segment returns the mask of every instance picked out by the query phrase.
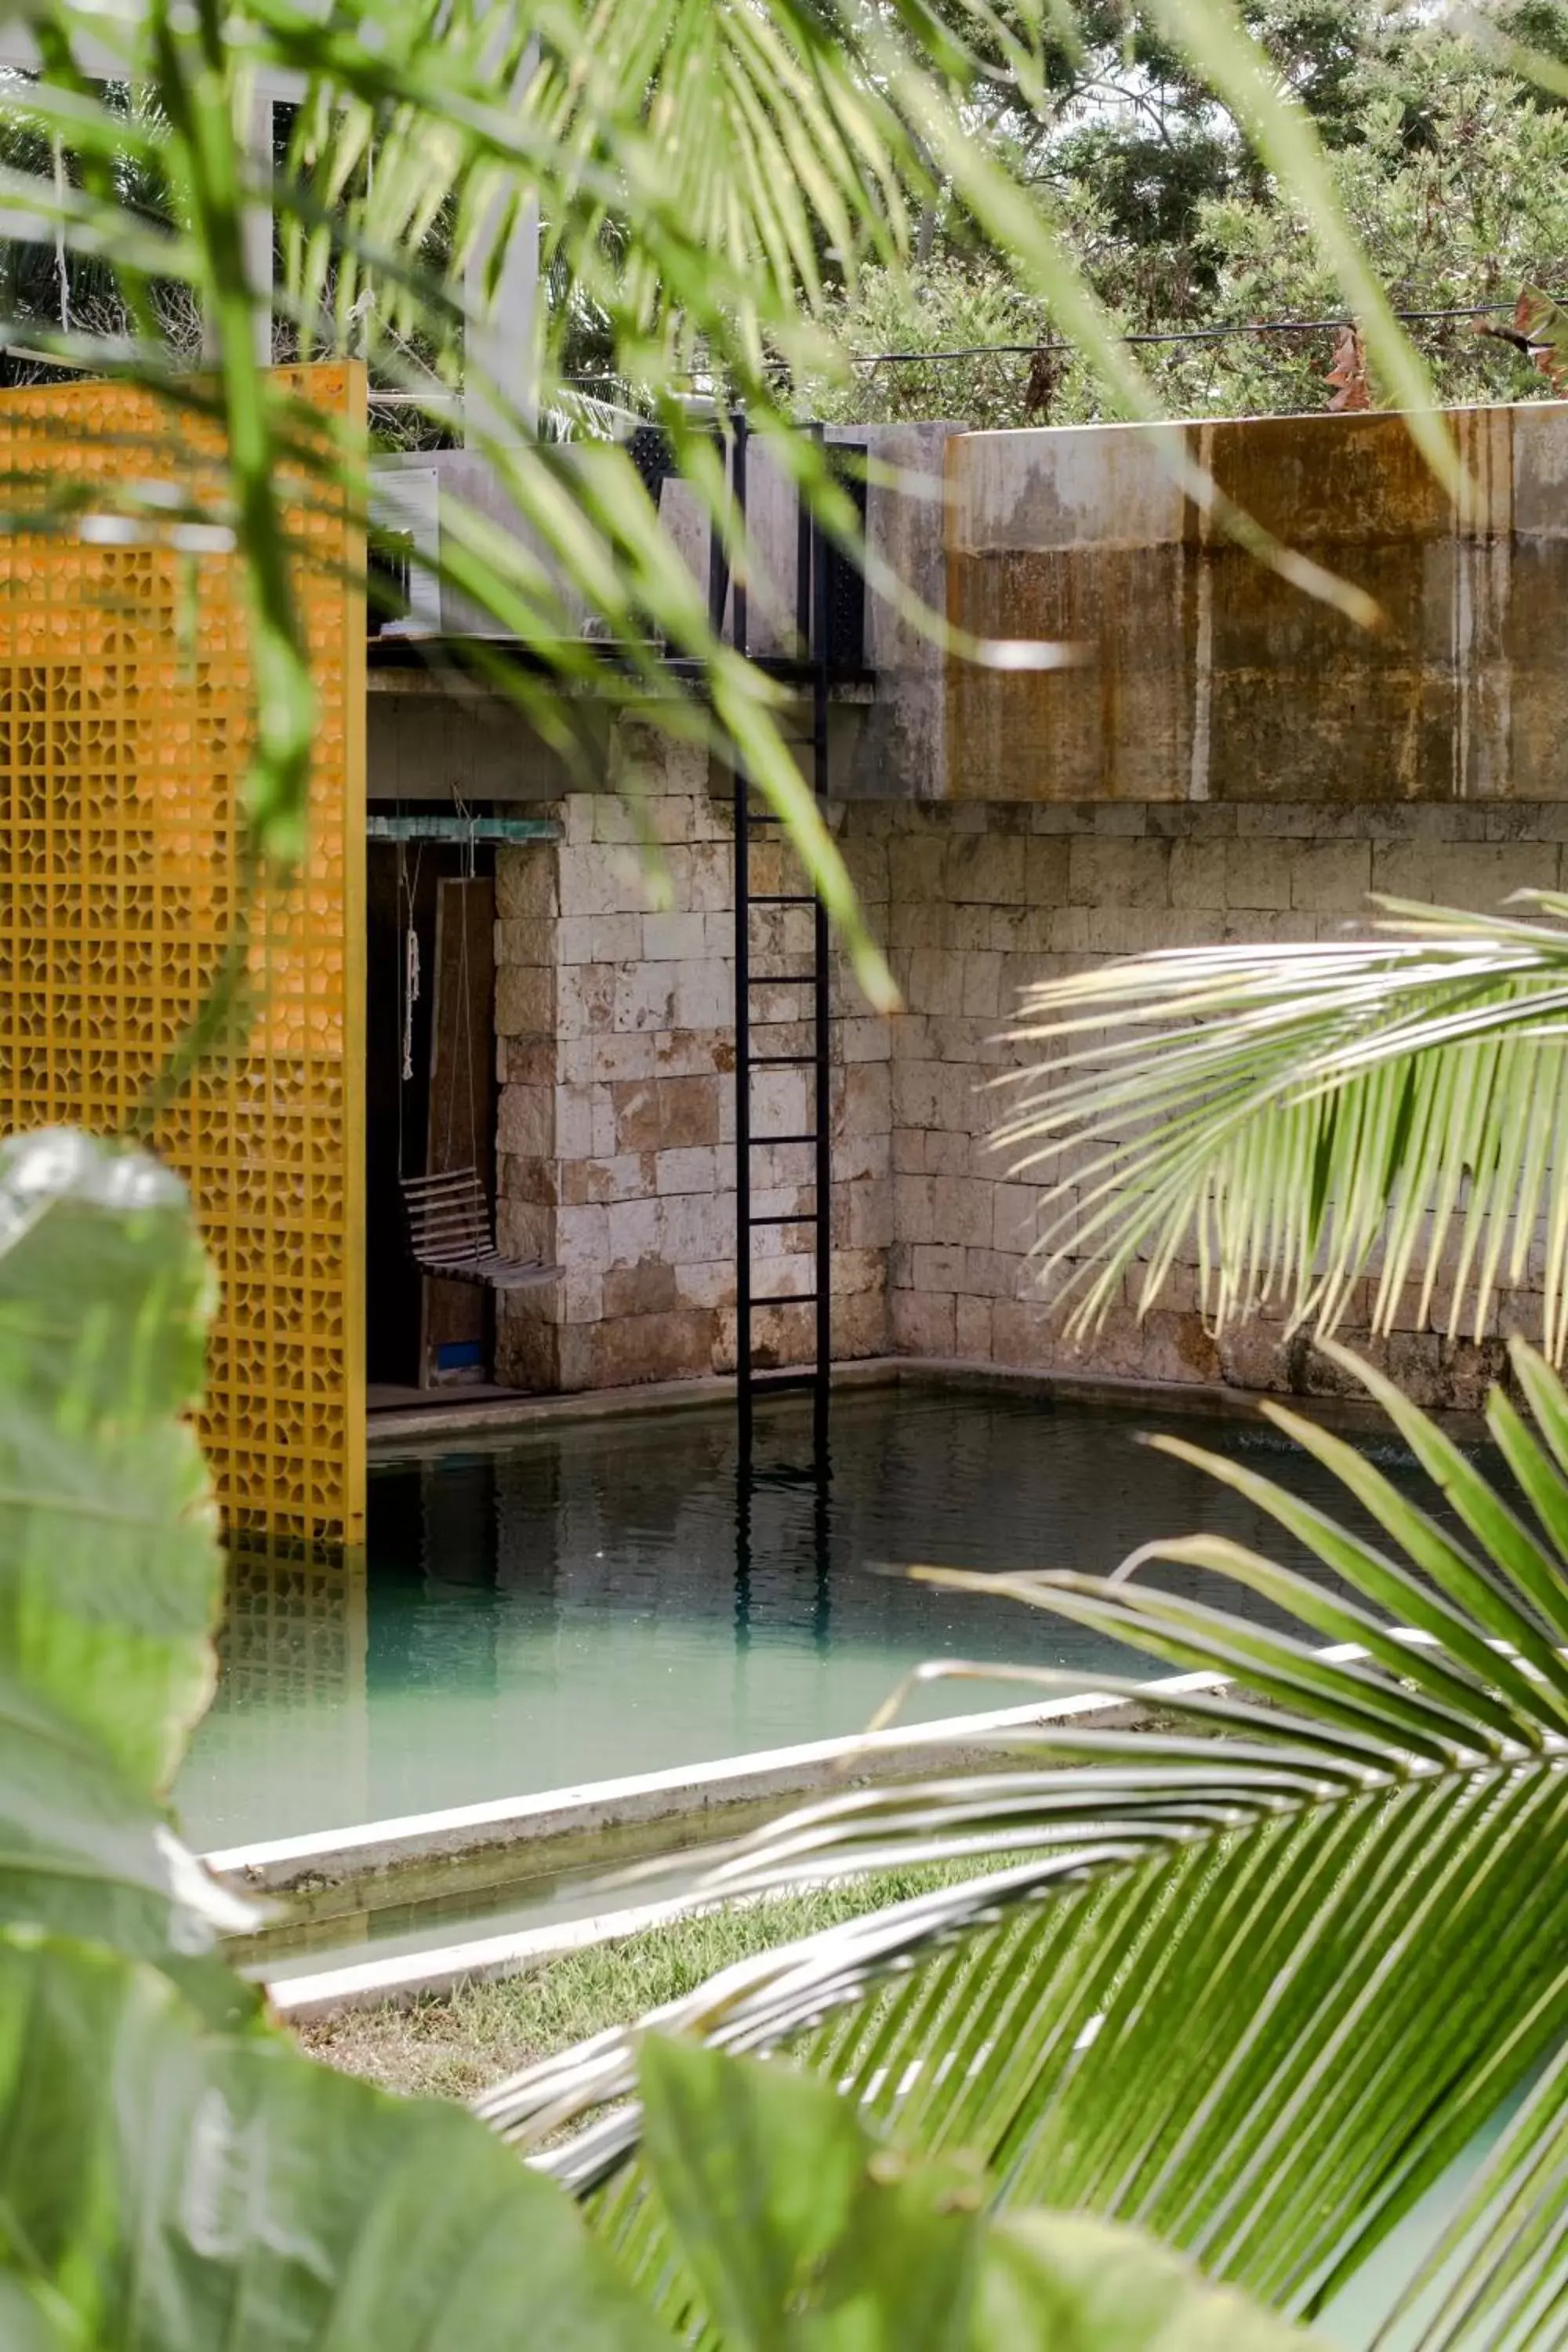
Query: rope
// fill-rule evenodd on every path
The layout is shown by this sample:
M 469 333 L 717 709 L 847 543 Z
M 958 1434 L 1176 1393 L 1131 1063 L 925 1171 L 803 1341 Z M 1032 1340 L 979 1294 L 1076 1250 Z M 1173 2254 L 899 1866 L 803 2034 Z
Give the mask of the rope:
M 420 996 L 419 947 L 414 913 L 424 844 L 416 844 L 412 886 L 408 879 L 405 845 L 399 841 L 397 861 L 398 914 L 404 935 L 399 973 L 399 1003 L 401 1046 L 401 1071 L 397 1095 L 397 1165 L 400 1182 L 405 1173 L 404 1087 L 413 1079 L 413 1034 L 414 1008 Z
M 479 1117 L 474 1072 L 468 950 L 469 905 L 467 887 L 477 880 L 477 856 L 472 814 L 459 794 L 453 793 L 456 814 L 468 824 L 464 871 L 458 950 L 459 1016 L 468 1097 L 470 1163 L 478 1168 Z M 456 1086 L 448 1088 L 443 1158 L 444 1169 L 451 1170 Z

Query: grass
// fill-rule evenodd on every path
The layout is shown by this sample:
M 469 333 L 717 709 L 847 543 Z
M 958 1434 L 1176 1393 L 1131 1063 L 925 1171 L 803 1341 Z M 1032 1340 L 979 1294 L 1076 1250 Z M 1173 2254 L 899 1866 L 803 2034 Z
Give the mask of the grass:
M 348 2011 L 294 2028 L 302 2047 L 321 2061 L 405 2094 L 464 2099 L 501 2076 L 685 1994 L 724 1968 L 758 1952 L 858 1916 L 970 1873 L 925 1868 L 721 1910 L 652 1928 L 552 1960 L 517 1978 L 473 1984 L 408 2004 Z

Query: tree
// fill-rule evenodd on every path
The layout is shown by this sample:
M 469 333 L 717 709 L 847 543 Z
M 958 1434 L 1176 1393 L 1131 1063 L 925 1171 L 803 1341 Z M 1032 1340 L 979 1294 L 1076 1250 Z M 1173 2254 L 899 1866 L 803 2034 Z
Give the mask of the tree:
M 1498 10 L 1468 29 L 1365 0 L 1288 0 L 1249 11 L 1249 24 L 1320 132 L 1345 211 L 1398 308 L 1459 313 L 1414 329 L 1445 402 L 1542 397 L 1546 388 L 1514 346 L 1477 333 L 1472 312 L 1483 305 L 1511 304 L 1521 284 L 1568 283 L 1568 116 L 1511 46 L 1518 41 L 1550 58 L 1564 49 L 1564 21 L 1553 0 L 1529 10 Z M 1086 37 L 1074 70 L 1046 75 L 1031 109 L 1016 87 L 986 96 L 1101 298 L 1129 331 L 1170 335 L 1248 320 L 1332 319 L 1344 313 L 1337 275 L 1300 205 L 1255 157 L 1237 113 L 1216 106 L 1201 76 L 1136 15 L 1110 11 Z M 834 309 L 833 325 L 846 351 L 916 352 L 1004 342 L 1026 348 L 994 358 L 856 371 L 847 388 L 824 386 L 821 397 L 846 417 L 960 414 L 983 424 L 1071 423 L 1117 413 L 1095 371 L 1068 349 L 1031 362 L 1026 346 L 1050 335 L 1047 313 L 956 220 L 948 236 L 908 268 L 876 264 Z M 1147 348 L 1144 360 L 1171 413 L 1199 416 L 1324 408 L 1332 331 L 1173 341 Z

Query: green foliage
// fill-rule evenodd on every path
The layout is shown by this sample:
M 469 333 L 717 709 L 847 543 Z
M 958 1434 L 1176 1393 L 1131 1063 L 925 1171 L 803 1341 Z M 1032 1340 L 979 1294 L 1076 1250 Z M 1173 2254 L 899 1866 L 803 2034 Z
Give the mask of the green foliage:
M 0 1415 L 5 1488 L 0 1517 L 0 2301 L 5 2344 L 195 2352 L 231 2340 L 254 2352 L 304 2344 L 512 2346 L 524 2311 L 531 2341 L 627 2351 L 662 2340 L 558 2190 L 521 2168 L 460 2110 L 393 2100 L 300 2057 L 214 1950 L 217 1933 L 248 1916 L 214 1886 L 173 1835 L 155 1801 L 210 1678 L 208 1631 L 219 1575 L 210 1497 L 189 1426 L 211 1289 L 179 1185 L 148 1159 L 72 1134 L 16 1139 L 0 1152 Z
M 1568 2076 L 1552 2063 L 1568 2031 L 1563 1761 L 1568 1720 L 1568 1395 L 1540 1357 L 1516 1341 L 1513 1366 L 1531 1419 L 1498 1394 L 1489 1421 L 1518 1494 L 1497 1490 L 1455 1442 L 1364 1367 L 1360 1374 L 1434 1486 L 1426 1510 L 1343 1439 L 1272 1403 L 1267 1417 L 1343 1482 L 1350 1516 L 1340 1524 L 1242 1461 L 1161 1440 L 1275 1519 L 1293 1564 L 1203 1534 L 1150 1544 L 1109 1579 L 1062 1571 L 978 1580 L 935 1569 L 916 1573 L 1001 1594 L 1214 1680 L 1163 1702 L 1187 1727 L 1171 1734 L 1043 1726 L 994 1771 L 848 1794 L 799 1811 L 702 1874 L 705 1890 L 742 1892 L 908 1861 L 1010 1856 L 1005 1867 L 737 1966 L 647 2021 L 739 2053 L 786 2047 L 913 2158 L 963 2150 L 995 2176 L 999 2200 L 1138 2224 L 1285 2316 L 1315 2317 L 1542 2068 L 1542 2086 L 1508 2126 L 1440 2278 L 1432 2344 L 1512 2345 L 1504 2315 L 1563 2288 L 1558 2168 Z M 577 2137 L 535 2159 L 584 2189 L 601 2183 L 599 2227 L 638 2278 L 661 2277 L 669 2242 L 639 2165 L 636 2037 L 611 2034 L 489 2095 L 480 2112 L 527 2147 L 576 2116 L 595 2117 Z M 1010 1679 L 1054 1691 L 1061 1677 L 1019 1667 Z M 1453 2284 L 1456 2248 L 1471 2268 L 1462 2290 Z
M 532 2343 L 641 2352 L 659 2334 L 595 2253 L 571 2205 L 448 2105 L 397 2102 L 297 2057 L 269 2032 L 226 2036 L 208 2032 L 164 1979 L 103 1949 L 12 1931 L 0 1943 L 0 2246 L 9 2273 L 68 2312 L 86 2344 L 205 2352 L 216 2344 L 423 2347 L 438 2340 L 482 2351 L 514 2347 L 521 2312 Z
M 1511 303 L 1522 283 L 1568 284 L 1568 114 L 1515 58 L 1510 37 L 1550 57 L 1568 47 L 1568 20 L 1554 1 L 1453 24 L 1369 0 L 1271 0 L 1247 12 L 1248 24 L 1322 140 L 1338 197 L 1373 273 L 1397 308 L 1433 310 Z M 1045 81 L 1032 108 L 1013 89 L 990 95 L 1043 203 L 1101 299 L 1126 330 L 1150 334 L 1243 321 L 1342 317 L 1346 291 L 1315 215 L 1290 173 L 1259 167 L 1241 108 L 1217 103 L 1207 78 L 1163 39 L 1146 13 L 1082 11 L 1076 64 Z M 847 352 L 922 352 L 987 342 L 1032 343 L 1052 332 L 1047 313 L 950 208 L 925 257 L 905 266 L 874 266 L 835 305 L 832 326 Z M 821 387 L 821 398 L 844 417 L 962 416 L 983 424 L 1073 423 L 1120 412 L 1083 352 L 1068 348 L 1032 363 L 1027 352 L 930 366 L 882 366 Z M 1323 331 L 1172 343 L 1142 351 L 1147 372 L 1171 413 L 1198 416 L 1324 410 L 1332 333 Z M 1412 328 L 1444 402 L 1541 397 L 1549 390 L 1522 352 L 1462 317 Z
M 984 2174 L 963 2157 L 917 2160 L 879 2138 L 852 2105 L 826 2085 L 784 2067 L 759 2065 L 664 2037 L 648 2036 L 638 2059 L 649 2179 L 690 2274 L 666 2285 L 664 2301 L 688 2334 L 703 2321 L 734 2352 L 1007 2352 L 1036 2344 L 1054 2352 L 1285 2352 L 1310 2340 L 1236 2294 L 1209 2287 L 1191 2266 L 1133 2231 L 1082 2219 L 1039 2212 L 995 2218 Z
M 0 1677 L 0 1923 L 107 1941 L 122 1953 L 162 1968 L 215 2022 L 230 2023 L 256 2011 L 258 1997 L 216 1958 L 217 1935 L 243 1928 L 251 1914 L 209 1883 L 105 1748 L 8 1674 Z
M 639 2073 L 650 2174 L 713 2322 L 726 2344 L 759 2352 L 937 2352 L 964 2343 L 982 2236 L 984 2182 L 975 2168 L 962 2162 L 914 2167 L 879 2147 L 851 2105 L 792 2070 L 747 2064 L 691 2045 L 651 2035 L 641 2047 Z
M 1075 2215 L 1029 2214 L 1005 2217 L 990 2231 L 974 2336 L 975 2352 L 996 2352 L 1028 2342 L 1050 2347 L 1050 2352 L 1288 2352 L 1313 2341 L 1229 2290 L 1212 2288 L 1190 2264 L 1136 2232 Z
M 1568 899 L 1532 893 L 1534 920 L 1386 902 L 1373 937 L 1301 946 L 1228 946 L 1138 958 L 1033 988 L 1025 998 L 1018 1034 L 1047 1056 L 1021 1079 L 998 1139 L 1024 1179 L 1047 1170 L 1038 1250 L 1043 1278 L 1078 1294 L 1077 1326 L 1092 1328 L 1136 1266 L 1141 1306 L 1152 1304 L 1182 1255 L 1195 1253 L 1203 1306 L 1216 1326 L 1231 1325 L 1261 1302 L 1282 1304 L 1292 1320 L 1331 1333 L 1347 1310 L 1352 1284 L 1372 1275 L 1371 1328 L 1385 1332 L 1414 1291 L 1423 1320 L 1440 1299 L 1450 1333 L 1482 1332 L 1505 1285 L 1519 1286 L 1535 1251 L 1540 1262 L 1543 1345 L 1555 1360 L 1568 1343 L 1568 1201 L 1554 1160 L 1568 1070 L 1561 1017 L 1568 958 Z
M 209 1636 L 220 1597 L 221 1561 L 205 1465 L 185 1415 L 199 1397 L 211 1283 L 178 1182 L 149 1160 L 103 1152 L 82 1136 L 57 1129 L 0 1143 L 0 1654 L 16 1675 L 103 1742 L 130 1775 L 152 1790 L 169 1786 L 189 1727 L 205 1708 L 214 1668 Z

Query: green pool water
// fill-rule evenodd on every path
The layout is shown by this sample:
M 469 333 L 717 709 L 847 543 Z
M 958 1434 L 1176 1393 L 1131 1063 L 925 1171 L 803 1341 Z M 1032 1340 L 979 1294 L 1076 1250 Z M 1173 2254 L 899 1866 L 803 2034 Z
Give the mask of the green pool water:
M 1195 1471 L 1138 1445 L 1138 1432 L 1161 1425 L 1263 1465 L 1340 1509 L 1340 1493 L 1317 1467 L 1258 1423 L 1118 1413 L 1003 1391 L 900 1388 L 845 1393 L 834 1402 L 830 1478 L 814 1477 L 806 1412 L 780 1401 L 762 1421 L 751 1480 L 738 1480 L 732 1415 L 726 1410 L 557 1424 L 521 1438 L 447 1447 L 373 1469 L 367 1551 L 346 1564 L 237 1558 L 219 1691 L 176 1792 L 188 1835 L 205 1849 L 689 1764 L 857 1730 L 909 1667 L 930 1656 L 1062 1666 L 1085 1688 L 1107 1670 L 1155 1671 L 1094 1637 L 1001 1599 L 943 1593 L 893 1572 L 921 1560 L 991 1572 L 1026 1566 L 1107 1570 L 1144 1539 L 1206 1528 L 1283 1548 L 1271 1522 Z M 910 1714 L 928 1717 L 1018 1703 L 1016 1688 L 966 1682 L 926 1689 Z

